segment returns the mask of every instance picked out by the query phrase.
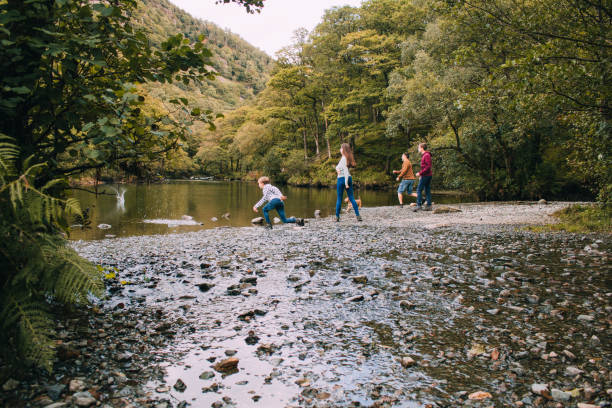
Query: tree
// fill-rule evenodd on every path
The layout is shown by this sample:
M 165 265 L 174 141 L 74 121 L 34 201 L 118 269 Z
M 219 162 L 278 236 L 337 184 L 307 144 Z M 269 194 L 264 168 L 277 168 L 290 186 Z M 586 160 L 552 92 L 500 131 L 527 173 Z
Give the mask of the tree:
M 138 84 L 145 82 L 186 83 L 215 78 L 208 69 L 211 53 L 203 44 L 203 36 L 192 42 L 178 33 L 162 42 L 159 49 L 153 48 L 143 31 L 134 29 L 130 18 L 137 5 L 137 0 L 29 0 L 7 0 L 0 2 L 0 135 L 0 205 L 2 216 L 0 223 L 0 315 L 2 319 L 1 351 L 9 353 L 16 348 L 24 360 L 51 369 L 52 349 L 46 334 L 51 323 L 48 309 L 49 303 L 84 304 L 90 294 L 99 294 L 102 287 L 100 271 L 67 247 L 64 235 L 68 230 L 69 217 L 80 214 L 78 203 L 65 197 L 65 177 L 90 169 L 97 169 L 113 163 L 152 157 L 175 148 L 184 139 L 189 125 L 196 119 L 213 125 L 212 112 L 195 107 L 184 97 L 172 99 L 170 112 L 144 104 L 148 95 Z M 263 0 L 235 0 L 249 11 L 263 4 Z

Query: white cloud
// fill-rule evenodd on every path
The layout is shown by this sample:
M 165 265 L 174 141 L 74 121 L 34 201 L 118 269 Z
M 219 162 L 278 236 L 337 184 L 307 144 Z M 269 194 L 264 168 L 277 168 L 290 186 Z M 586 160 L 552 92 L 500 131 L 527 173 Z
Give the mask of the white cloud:
M 281 48 L 291 43 L 293 34 L 296 29 L 303 27 L 310 31 L 320 22 L 325 10 L 335 6 L 341 6 L 348 5 L 356 7 L 361 4 L 363 0 L 265 0 L 261 13 L 248 14 L 244 8 L 233 3 L 227 4 L 215 4 L 215 0 L 169 0 L 174 4 L 186 11 L 195 17 L 210 21 L 239 35 L 253 45 L 263 50 L 272 56 Z

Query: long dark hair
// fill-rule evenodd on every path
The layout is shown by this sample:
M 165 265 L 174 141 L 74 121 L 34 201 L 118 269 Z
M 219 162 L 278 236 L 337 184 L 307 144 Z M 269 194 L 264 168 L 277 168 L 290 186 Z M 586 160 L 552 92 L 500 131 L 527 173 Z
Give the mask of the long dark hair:
M 349 167 L 356 167 L 356 162 L 351 148 L 349 144 L 344 142 L 341 146 L 341 151 L 343 155 L 346 159 L 348 168 Z

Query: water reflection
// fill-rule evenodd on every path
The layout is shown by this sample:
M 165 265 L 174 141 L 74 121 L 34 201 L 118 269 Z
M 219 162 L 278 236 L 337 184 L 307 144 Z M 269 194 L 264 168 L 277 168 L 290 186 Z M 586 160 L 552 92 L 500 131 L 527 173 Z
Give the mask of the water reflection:
M 223 226 L 248 226 L 252 218 L 262 215 L 261 211 L 256 215 L 251 208 L 261 197 L 261 191 L 256 183 L 234 182 L 178 181 L 163 184 L 143 185 L 102 186 L 100 190 L 111 194 L 100 195 L 96 198 L 93 194 L 76 190 L 73 195 L 80 200 L 82 209 L 90 208 L 91 221 L 92 228 L 84 230 L 76 229 L 71 232 L 71 239 L 101 239 L 107 236 L 124 236 L 161 234 L 190 231 Z M 334 214 L 336 194 L 334 189 L 303 188 L 284 186 L 280 188 L 287 197 L 286 206 L 287 216 L 312 218 L 315 210 L 320 210 L 322 217 Z M 361 197 L 364 207 L 397 205 L 397 197 L 395 191 L 362 190 L 356 191 L 356 196 Z M 434 194 L 434 201 L 440 203 L 458 202 L 462 197 Z M 100 224 L 109 224 L 112 228 L 104 230 L 96 228 Z M 184 222 L 191 216 L 192 223 Z M 414 198 L 405 198 L 410 203 Z M 165 222 L 151 222 L 159 219 Z M 222 216 L 229 213 L 228 217 Z

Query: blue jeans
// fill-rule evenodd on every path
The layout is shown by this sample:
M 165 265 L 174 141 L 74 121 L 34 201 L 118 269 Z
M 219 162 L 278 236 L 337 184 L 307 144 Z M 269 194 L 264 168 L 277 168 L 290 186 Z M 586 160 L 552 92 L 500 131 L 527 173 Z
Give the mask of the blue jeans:
M 347 190 L 345 184 L 345 177 L 341 177 L 337 179 L 337 192 L 336 213 L 336 217 L 339 217 L 341 209 L 343 196 L 345 189 L 347 192 L 348 198 L 352 205 L 356 216 L 360 216 L 358 206 L 354 198 L 353 191 L 352 177 L 349 177 L 348 182 L 349 187 Z
M 422 202 L 422 192 L 425 188 L 426 195 L 427 205 L 431 207 L 431 184 L 432 176 L 421 176 L 418 184 L 417 191 L 417 206 L 421 208 Z
M 402 180 L 398 188 L 397 193 L 400 194 L 406 192 L 411 195 L 413 189 L 413 185 L 415 180 Z
M 266 223 L 271 225 L 269 214 L 270 211 L 275 209 L 277 212 L 280 218 L 283 223 L 296 223 L 296 219 L 293 217 L 287 219 L 285 213 L 283 200 L 276 198 L 272 200 L 267 204 L 263 208 L 263 213 Z

